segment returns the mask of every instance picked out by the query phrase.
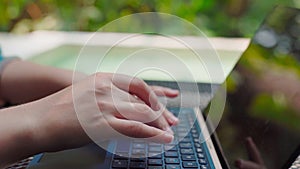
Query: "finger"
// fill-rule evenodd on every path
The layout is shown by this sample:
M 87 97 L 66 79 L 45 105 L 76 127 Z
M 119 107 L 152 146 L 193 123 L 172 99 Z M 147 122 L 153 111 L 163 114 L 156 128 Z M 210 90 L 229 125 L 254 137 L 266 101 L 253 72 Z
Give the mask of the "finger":
M 179 123 L 179 119 L 173 115 L 174 114 L 169 111 L 167 110 L 169 109 L 164 108 L 163 116 L 164 116 L 167 121 L 170 125 L 177 125 Z
M 120 118 L 125 118 L 131 120 L 133 120 L 149 124 L 150 125 L 166 131 L 171 129 L 168 123 L 165 119 L 164 117 L 159 115 L 158 112 L 153 111 L 148 105 L 139 103 L 123 103 L 121 104 L 115 105 L 116 107 L 116 116 Z
M 243 160 L 241 159 L 239 159 L 235 161 L 235 166 L 240 169 L 265 169 L 265 167 L 255 163 L 255 162 Z
M 115 74 L 112 80 L 114 85 L 121 89 L 137 96 L 149 106 L 154 110 L 159 110 L 160 108 L 159 102 L 156 95 L 155 94 L 151 89 L 143 80 L 133 77 L 131 77 L 124 75 Z
M 161 96 L 172 97 L 177 97 L 179 95 L 179 91 L 174 89 L 169 88 L 160 86 L 150 86 L 150 87 L 154 92 L 157 96 Z
M 124 91 L 113 85 L 113 90 L 115 91 L 111 93 L 113 93 L 113 100 L 118 100 L 120 99 L 126 102 L 133 103 L 139 103 L 144 104 L 146 103 L 141 100 L 141 99 L 134 95 L 132 95 Z
M 251 137 L 247 137 L 246 140 L 246 144 L 247 150 L 249 157 L 250 160 L 255 162 L 256 163 L 261 164 L 263 165 L 264 163 L 260 153 L 253 140 Z
M 146 138 L 150 139 L 150 141 L 161 143 L 171 143 L 174 138 L 174 136 L 168 132 L 166 132 L 164 131 L 151 126 L 149 126 L 140 122 L 128 120 L 120 119 L 116 119 L 111 122 L 112 127 L 116 130 L 125 135 L 130 137 L 141 138 Z

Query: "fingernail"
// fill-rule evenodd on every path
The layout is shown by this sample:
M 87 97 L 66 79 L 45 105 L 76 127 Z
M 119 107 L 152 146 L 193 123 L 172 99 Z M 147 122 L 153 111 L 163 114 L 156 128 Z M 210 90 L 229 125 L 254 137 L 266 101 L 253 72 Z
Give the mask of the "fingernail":
M 178 118 L 174 116 L 173 118 L 172 118 L 175 123 L 179 122 L 179 119 Z
M 160 110 L 161 107 L 160 104 L 156 104 L 155 107 L 156 111 Z
M 163 140 L 167 143 L 169 143 L 173 141 L 174 137 L 173 135 L 167 132 L 164 134 L 165 140 Z
M 169 93 L 170 92 L 174 94 L 178 94 L 179 92 L 179 90 L 173 89 L 169 89 Z
M 173 125 L 175 123 L 173 119 L 172 118 L 168 118 L 170 119 L 167 119 L 169 123 L 169 124 Z
M 168 118 L 168 122 L 172 125 L 174 125 L 178 123 L 178 119 L 175 117 L 170 117 L 172 118 Z

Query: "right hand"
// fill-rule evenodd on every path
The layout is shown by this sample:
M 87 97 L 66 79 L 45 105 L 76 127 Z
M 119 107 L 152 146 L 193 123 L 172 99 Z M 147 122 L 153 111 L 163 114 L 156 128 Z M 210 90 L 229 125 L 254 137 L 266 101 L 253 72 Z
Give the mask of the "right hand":
M 256 146 L 256 145 L 251 137 L 247 137 L 246 140 L 246 145 L 249 158 L 249 160 L 237 159 L 235 162 L 235 166 L 240 169 L 267 169 L 263 160 L 261 156 L 260 152 Z
M 45 148 L 44 151 L 54 151 L 81 146 L 92 141 L 86 134 L 84 129 L 97 133 L 100 139 L 105 140 L 117 137 L 116 133 L 120 133 L 130 137 L 149 138 L 153 141 L 163 143 L 167 143 L 173 141 L 173 133 L 171 132 L 167 117 L 177 119 L 171 116 L 167 109 L 163 109 L 159 103 L 156 95 L 152 89 L 143 81 L 139 79 L 123 75 L 104 73 L 96 73 L 72 85 L 59 92 L 37 101 L 32 104 L 37 111 L 36 115 L 37 121 L 36 129 L 34 137 L 39 145 Z M 83 130 L 81 124 L 86 126 Z M 112 129 L 118 132 L 112 132 Z M 161 109 L 161 113 L 157 112 Z

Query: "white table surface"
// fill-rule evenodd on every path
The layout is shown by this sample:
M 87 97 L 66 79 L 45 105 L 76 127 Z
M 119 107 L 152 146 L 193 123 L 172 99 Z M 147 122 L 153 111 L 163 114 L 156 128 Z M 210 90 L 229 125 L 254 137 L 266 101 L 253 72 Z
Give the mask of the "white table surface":
M 27 34 L 19 35 L 7 33 L 0 33 L 0 45 L 2 49 L 2 53 L 6 56 L 10 56 L 15 55 L 25 59 L 29 58 L 34 55 L 56 47 L 65 44 L 74 44 L 81 45 L 85 44 L 88 39 L 96 34 L 89 32 L 71 32 L 49 31 L 37 31 Z M 212 37 L 207 38 L 213 46 L 217 49 L 224 50 L 230 50 L 242 52 L 245 50 L 249 43 L 249 39 L 245 38 L 234 38 Z M 97 33 L 96 36 L 102 37 L 100 41 L 93 42 L 93 44 L 102 45 L 110 45 L 117 40 L 131 34 L 117 33 Z M 175 47 L 176 49 L 176 44 L 165 44 L 158 39 L 154 44 L 158 46 L 162 46 Z M 182 39 L 187 39 L 192 42 L 200 38 L 197 37 L 191 37 L 187 36 Z M 134 46 L 138 45 L 138 41 L 126 43 L 126 45 L 130 46 Z M 195 46 L 201 47 L 199 44 L 195 44 Z
M 107 33 L 99 32 L 95 33 L 89 32 L 69 32 L 47 31 L 38 31 L 23 35 L 17 35 L 6 33 L 0 33 L 0 45 L 4 56 L 17 56 L 27 60 L 33 56 L 46 57 L 44 53 L 52 49 L 55 50 L 58 46 L 73 45 L 78 47 L 72 49 L 79 55 L 83 46 L 96 46 L 96 48 L 89 48 L 91 52 L 87 51 L 85 55 L 86 60 L 80 63 L 76 70 L 82 71 L 89 74 L 98 71 L 103 71 L 116 73 L 120 73 L 116 71 L 123 62 L 125 57 L 129 57 L 136 51 L 141 52 L 141 55 L 146 55 L 132 61 L 128 64 L 134 66 L 126 66 L 126 70 L 121 72 L 125 74 L 132 75 L 136 72 L 137 66 L 141 68 L 154 66 L 148 63 L 157 61 L 157 64 L 168 70 L 171 74 L 176 75 L 175 79 L 178 81 L 189 81 L 221 83 L 223 82 L 243 52 L 247 47 L 249 43 L 249 39 L 243 38 L 204 37 L 194 36 L 152 36 L 139 34 L 117 33 Z M 75 70 L 75 63 L 76 57 L 70 58 L 73 53 L 67 53 L 70 48 L 66 48 L 59 51 L 53 52 L 48 57 L 47 61 L 55 59 L 59 67 Z M 112 46 L 120 51 L 112 52 L 111 57 L 104 57 L 114 59 L 107 59 L 101 70 L 95 68 L 95 62 L 101 60 L 99 55 L 104 53 Z M 160 74 L 159 72 L 149 71 L 140 76 L 144 79 L 155 80 L 167 79 L 168 77 Z M 143 54 L 144 49 L 159 49 L 165 49 L 168 52 L 152 50 L 153 54 L 145 52 Z M 167 56 L 169 51 L 174 55 L 176 55 L 176 59 L 172 59 L 171 56 Z M 193 55 L 194 49 L 200 55 L 200 59 Z M 188 69 L 189 73 L 184 72 L 183 69 Z M 165 66 L 164 63 L 168 63 L 169 67 Z M 223 72 L 219 72 L 221 66 Z M 216 59 L 214 52 L 218 55 Z M 208 69 L 213 70 L 208 73 Z M 174 79 L 169 76 L 169 80 Z M 57 54 L 60 58 L 58 59 Z

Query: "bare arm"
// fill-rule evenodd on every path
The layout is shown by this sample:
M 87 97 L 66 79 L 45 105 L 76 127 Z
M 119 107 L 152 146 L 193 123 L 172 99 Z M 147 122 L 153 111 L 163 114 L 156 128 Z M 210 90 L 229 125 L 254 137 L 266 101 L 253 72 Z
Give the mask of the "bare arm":
M 165 109 L 162 109 L 162 114 L 152 109 L 149 100 L 153 103 L 159 102 L 153 93 L 156 89 L 162 95 L 169 97 L 173 97 L 177 96 L 178 92 L 169 89 L 156 87 L 149 88 L 142 80 L 136 79 L 133 82 L 131 77 L 119 75 L 122 78 L 117 78 L 113 81 L 113 74 L 98 73 L 88 77 L 81 81 L 60 91 L 41 99 L 28 103 L 0 110 L 0 151 L 0 168 L 4 167 L 9 164 L 38 153 L 55 151 L 82 146 L 92 141 L 87 135 L 79 122 L 78 117 L 85 121 L 86 127 L 98 134 L 101 140 L 109 139 L 117 137 L 116 133 L 134 137 L 148 138 L 156 142 L 167 143 L 172 141 L 173 135 L 168 130 L 170 126 L 177 123 L 178 119 Z M 81 108 L 75 112 L 75 104 L 74 100 L 80 101 Z M 93 101 L 96 96 L 96 107 L 98 111 L 95 111 Z M 75 95 L 73 92 L 72 87 L 77 91 Z M 129 91 L 126 90 L 126 85 L 129 85 Z M 116 132 L 110 133 L 113 128 Z M 136 90 L 137 86 L 139 90 Z
M 35 135 L 39 120 L 37 115 L 39 114 L 38 110 L 33 109 L 34 104 L 26 104 L 17 106 L 0 110 L 0 124 L 1 122 L 0 132 L 1 136 L 0 141 L 0 149 L 1 147 L 0 156 L 0 168 L 3 168 L 12 163 L 43 151 L 44 150 L 42 146 L 40 146 L 36 136 Z M 42 131 L 42 126 L 40 128 Z
M 1 99 L 12 104 L 20 104 L 39 99 L 46 96 L 56 92 L 72 84 L 72 77 L 73 73 L 72 71 L 55 68 L 36 64 L 26 61 L 18 60 L 14 60 L 6 66 L 2 73 L 0 89 Z M 84 73 L 79 76 L 85 77 Z

